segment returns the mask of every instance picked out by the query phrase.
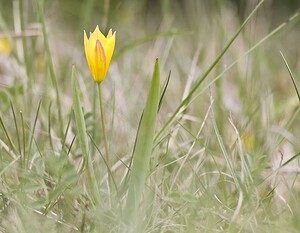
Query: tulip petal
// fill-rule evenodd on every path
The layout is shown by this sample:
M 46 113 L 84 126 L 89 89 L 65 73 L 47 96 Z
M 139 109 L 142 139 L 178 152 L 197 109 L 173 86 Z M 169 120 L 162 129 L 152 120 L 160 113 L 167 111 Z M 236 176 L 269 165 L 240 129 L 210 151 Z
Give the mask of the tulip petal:
M 106 58 L 106 54 L 105 49 L 103 45 L 99 39 L 97 39 L 96 42 L 94 50 L 94 58 L 93 62 L 94 72 L 94 79 L 98 82 L 104 81 L 103 80 L 107 71 Z
M 89 53 L 90 55 L 89 50 L 89 38 L 88 40 L 85 30 L 84 33 L 84 46 L 86 58 L 88 65 L 91 71 L 91 63 Z
M 106 38 L 109 39 L 113 34 L 112 33 L 112 29 L 110 29 L 108 33 Z
M 114 33 L 111 37 L 110 36 L 107 40 L 105 48 L 106 50 L 106 63 L 108 67 L 109 65 L 114 51 L 115 43 L 115 36 L 116 32 L 114 32 Z
M 85 33 L 85 35 L 84 40 L 86 59 L 90 70 L 93 76 L 94 73 L 92 63 L 92 59 L 90 51 L 91 46 L 89 45 L 91 44 L 90 41 L 86 35 Z
M 96 28 L 94 31 L 91 36 L 96 40 L 97 39 L 99 39 L 104 47 L 105 47 L 106 42 L 106 38 L 99 29 L 98 24 Z

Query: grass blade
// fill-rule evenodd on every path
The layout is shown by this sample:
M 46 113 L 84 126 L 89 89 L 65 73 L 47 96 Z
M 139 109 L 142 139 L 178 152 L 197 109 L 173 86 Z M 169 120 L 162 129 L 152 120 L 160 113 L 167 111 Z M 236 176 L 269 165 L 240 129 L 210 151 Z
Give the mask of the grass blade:
M 150 158 L 153 146 L 153 140 L 156 122 L 156 119 L 159 101 L 160 90 L 160 80 L 158 60 L 156 60 L 150 89 L 148 95 L 145 107 L 138 132 L 136 140 L 135 149 L 133 153 L 133 157 L 131 169 L 130 176 L 127 201 L 125 211 L 124 210 L 125 217 L 130 229 L 133 229 L 137 220 L 139 204 L 144 190 L 145 184 L 149 170 Z
M 166 79 L 162 89 L 160 98 L 159 102 L 158 111 L 158 113 L 161 107 L 162 103 L 162 102 L 166 92 L 167 88 L 168 87 L 171 75 L 171 70 L 168 75 L 167 79 Z
M 11 139 L 11 138 L 8 133 L 4 124 L 2 117 L 0 115 L 0 124 L 2 127 L 5 135 L 8 141 L 10 146 L 10 150 L 12 151 L 16 151 L 16 148 Z
M 62 153 L 65 149 L 65 146 L 66 140 L 70 125 L 71 121 L 71 115 L 70 113 L 69 118 L 66 129 L 64 135 L 62 142 L 61 149 Z
M 21 157 L 22 155 L 21 159 L 23 166 L 24 168 L 25 166 L 25 162 L 26 162 L 25 158 L 26 150 L 26 139 L 25 135 L 24 120 L 22 111 L 20 111 L 21 124 L 22 128 L 22 134 L 23 150 L 23 155 L 21 152 Z
M 10 100 L 10 104 L 13 115 L 14 121 L 16 132 L 17 137 L 18 149 L 19 155 L 21 155 L 21 148 L 20 141 L 19 130 L 18 126 L 15 112 L 12 102 Z
M 183 110 L 184 106 L 188 104 L 190 101 L 195 92 L 197 91 L 199 87 L 208 76 L 214 68 L 219 62 L 228 49 L 229 49 L 235 40 L 250 20 L 262 5 L 265 1 L 263 0 L 259 2 L 255 8 L 245 20 L 239 28 L 226 45 L 225 47 L 216 58 L 214 61 L 201 76 L 190 91 L 187 96 L 183 100 L 169 119 L 164 125 L 160 131 L 156 134 L 155 141 L 159 141 L 161 137 L 161 134 L 173 123 L 176 118 Z
M 298 157 L 299 157 L 300 153 L 299 151 L 298 153 L 297 153 L 294 155 L 280 166 L 280 168 L 284 167 L 285 166 L 291 162 Z
M 272 37 L 278 33 L 284 28 L 291 22 L 297 18 L 300 14 L 300 12 L 297 12 L 292 16 L 285 22 L 281 24 L 264 37 L 260 40 L 247 51 L 229 65 L 211 81 L 206 84 L 206 86 L 201 89 L 201 92 L 196 95 L 190 100 L 188 101 L 186 105 L 182 106 L 181 110 L 179 111 L 184 111 L 188 106 L 190 104 L 196 99 L 206 90 L 218 80 L 223 77 L 226 72 L 227 72 L 237 64 L 244 58 L 254 51 L 255 50 L 262 44 Z M 158 133 L 156 137 L 156 141 L 163 132 L 168 126 L 165 125 Z M 170 125 L 174 121 L 173 117 L 177 117 L 173 114 L 166 124 Z
M 86 162 L 89 152 L 88 154 L 89 149 L 87 137 L 86 132 L 86 128 L 83 111 L 82 110 L 78 91 L 77 80 L 76 71 L 74 66 L 73 65 L 72 72 L 72 89 L 73 107 L 77 130 L 77 132 L 81 146 L 81 147 L 85 162 Z
M 41 0 L 37 1 L 38 5 L 38 9 L 40 20 L 42 26 L 42 30 L 43 34 L 44 44 L 47 56 L 47 63 L 49 67 L 50 75 L 52 83 L 55 89 L 56 95 L 56 101 L 58 112 L 58 117 L 60 126 L 59 128 L 61 137 L 63 137 L 63 124 L 62 109 L 60 95 L 57 82 L 57 78 L 55 72 L 52 56 L 48 39 L 48 35 L 46 29 L 46 27 L 45 18 L 43 6 L 44 8 L 44 0 Z
M 280 53 L 282 57 L 286 67 L 287 68 L 292 81 L 294 86 L 295 90 L 296 91 L 299 102 L 300 102 L 300 97 L 299 90 L 296 83 L 295 79 L 291 70 L 282 52 L 280 50 Z
M 101 151 L 95 141 L 89 133 L 88 134 L 88 135 L 91 141 L 100 155 L 107 168 L 108 174 L 109 172 L 108 177 L 109 175 L 112 179 L 112 181 L 114 185 L 114 187 L 117 193 L 118 196 L 119 194 L 119 192 L 118 187 L 115 180 L 112 172 L 105 158 L 101 152 Z
M 233 178 L 235 184 L 238 190 L 241 191 L 241 188 L 240 183 L 238 178 L 237 173 L 234 168 L 234 166 L 228 153 L 226 149 L 221 135 L 220 134 L 215 118 L 213 110 L 212 112 L 212 122 L 213 126 L 218 142 L 227 164 L 229 170 Z
M 35 131 L 38 117 L 41 105 L 41 101 L 40 99 L 36 113 L 34 122 L 30 138 L 30 142 L 29 140 L 27 155 L 28 154 L 26 163 L 26 168 L 28 168 L 30 157 L 31 150 L 33 142 L 34 136 Z
M 48 129 L 49 141 L 51 149 L 54 150 L 53 141 L 52 142 L 51 127 L 51 102 L 50 102 L 48 110 Z

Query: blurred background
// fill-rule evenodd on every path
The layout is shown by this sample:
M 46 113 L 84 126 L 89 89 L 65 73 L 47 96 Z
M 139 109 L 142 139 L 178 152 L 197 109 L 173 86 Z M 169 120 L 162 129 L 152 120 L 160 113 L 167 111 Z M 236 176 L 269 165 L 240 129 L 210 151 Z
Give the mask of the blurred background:
M 137 1 L 97 0 L 82 1 L 76 0 L 36 0 L 0 0 L 0 34 L 3 49 L 0 66 L 0 93 L 6 92 L 0 97 L 7 100 L 7 92 L 25 91 L 30 88 L 36 101 L 42 96 L 48 96 L 55 98 L 49 79 L 43 76 L 49 76 L 47 65 L 47 58 L 43 41 L 41 22 L 41 13 L 38 7 L 40 2 L 42 6 L 56 75 L 66 112 L 71 108 L 69 87 L 71 67 L 74 63 L 87 90 L 93 88 L 93 81 L 89 76 L 83 48 L 83 31 L 91 32 L 98 24 L 105 35 L 110 28 L 117 32 L 116 46 L 108 80 L 104 82 L 107 98 L 111 97 L 111 90 L 115 89 L 116 102 L 120 109 L 119 113 L 135 125 L 138 120 L 129 115 L 137 105 L 142 110 L 146 86 L 149 80 L 155 58 L 159 58 L 162 69 L 162 77 L 166 77 L 170 69 L 172 73 L 167 103 L 163 110 L 166 115 L 173 111 L 190 88 L 192 84 L 214 60 L 244 20 L 255 7 L 259 1 L 215 0 L 211 1 L 191 0 L 141 0 Z M 238 115 L 238 119 L 248 119 L 247 115 L 254 111 L 263 93 L 268 89 L 279 106 L 279 112 L 286 112 L 286 107 L 293 108 L 297 102 L 290 80 L 279 51 L 283 52 L 288 57 L 288 61 L 296 76 L 299 72 L 299 37 L 298 33 L 299 23 L 297 19 L 248 56 L 243 59 L 216 83 L 218 105 Z M 293 0 L 282 1 L 278 0 L 268 0 L 251 20 L 211 74 L 213 78 L 270 32 L 290 18 L 300 6 L 300 2 Z M 195 106 L 191 107 L 191 111 L 205 106 L 210 101 L 202 100 Z M 16 98 L 16 102 L 24 106 L 23 99 Z M 8 104 L 2 104 L 2 111 L 9 108 Z M 131 105 L 126 105 L 124 100 L 130 101 Z M 135 87 L 133 94 L 131 86 Z M 142 95 L 142 99 L 136 97 Z
M 157 57 L 161 59 L 163 63 L 167 63 L 166 70 L 171 70 L 176 73 L 180 72 L 189 73 L 191 59 L 195 56 L 195 51 L 199 51 L 199 56 L 197 68 L 202 69 L 207 66 L 226 43 L 246 17 L 257 4 L 257 0 L 246 1 L 230 0 L 197 1 L 193 0 L 182 1 L 178 0 L 149 0 L 129 1 L 105 0 L 101 1 L 95 0 L 84 1 L 74 0 L 66 0 L 62 1 L 56 0 L 35 1 L 31 0 L 1 0 L 0 37 L 10 39 L 10 52 L 19 56 L 22 62 L 20 47 L 22 31 L 25 35 L 28 55 L 34 62 L 31 66 L 33 70 L 43 64 L 41 31 L 38 6 L 37 2 L 43 2 L 47 27 L 52 52 L 59 56 L 53 56 L 60 82 L 60 85 L 67 85 L 67 79 L 62 77 L 71 69 L 65 69 L 72 64 L 80 64 L 79 69 L 87 70 L 84 65 L 83 42 L 83 29 L 90 33 L 98 24 L 105 35 L 110 27 L 117 32 L 118 37 L 114 59 L 122 66 L 126 66 L 126 61 L 130 61 L 130 66 L 137 68 L 143 67 L 142 72 L 149 73 L 149 59 L 142 59 L 148 55 L 153 60 Z M 277 26 L 287 20 L 300 7 L 300 2 L 293 0 L 282 1 L 278 0 L 268 0 L 246 28 L 241 37 L 232 49 L 240 53 L 244 51 Z M 292 66 L 296 64 L 298 55 L 296 30 L 292 30 L 274 42 L 270 40 L 263 48 L 272 60 L 278 58 L 278 51 L 282 48 L 291 55 L 290 60 Z M 131 80 L 133 75 L 126 71 L 122 75 L 124 80 Z M 130 56 L 134 57 L 139 64 L 132 62 Z M 177 64 L 180 58 L 182 64 Z M 9 77 L 9 82 L 13 81 Z M 169 53 L 173 55 L 168 57 Z
M 38 135 L 35 139 L 35 153 L 43 153 L 45 161 L 55 152 L 60 151 L 61 141 L 59 132 L 67 125 L 73 104 L 70 85 L 72 64 L 76 67 L 88 132 L 100 131 L 100 125 L 93 121 L 94 110 L 98 108 L 95 101 L 96 89 L 86 62 L 83 45 L 83 32 L 93 32 L 97 24 L 105 36 L 110 28 L 117 33 L 115 50 L 108 74 L 102 85 L 112 146 L 112 164 L 119 162 L 119 158 L 128 158 L 131 154 L 140 117 L 143 110 L 155 60 L 159 58 L 162 86 L 171 70 L 170 82 L 158 118 L 157 130 L 161 129 L 194 85 L 215 59 L 259 2 L 254 0 L 85 0 L 0 0 L 0 112 L 8 132 L 16 139 L 15 126 L 12 122 L 11 101 L 17 112 L 23 111 L 26 133 L 30 134 L 39 102 L 42 100 L 37 128 Z M 165 169 L 164 182 L 171 183 L 180 164 L 173 162 L 187 154 L 187 149 L 192 148 L 191 164 L 196 166 L 200 174 L 207 172 L 201 182 L 210 184 L 206 197 L 199 196 L 199 203 L 178 204 L 175 199 L 161 198 L 162 206 L 177 203 L 184 213 L 186 206 L 196 212 L 206 203 L 209 215 L 220 208 L 226 216 L 219 221 L 219 214 L 214 215 L 217 221 L 207 221 L 209 226 L 214 228 L 216 222 L 226 229 L 226 218 L 231 219 L 231 213 L 217 200 L 211 201 L 212 192 L 235 206 L 237 198 L 230 199 L 230 195 L 236 197 L 237 193 L 231 190 L 232 181 L 228 182 L 228 198 L 221 187 L 219 177 L 210 174 L 229 171 L 210 119 L 214 117 L 224 143 L 234 163 L 239 163 L 236 131 L 240 132 L 239 136 L 254 180 L 249 186 L 258 191 L 247 199 L 247 204 L 243 206 L 244 219 L 241 218 L 241 225 L 247 225 L 249 216 L 256 216 L 248 230 L 256 224 L 262 227 L 255 232 L 269 232 L 270 228 L 265 228 L 265 216 L 274 226 L 280 222 L 286 223 L 285 218 L 281 218 L 282 209 L 276 204 L 283 203 L 284 216 L 297 227 L 297 218 L 300 214 L 293 203 L 299 203 L 299 161 L 297 156 L 279 175 L 276 169 L 300 151 L 299 100 L 280 51 L 284 56 L 295 78 L 296 85 L 300 85 L 299 77 L 300 71 L 300 27 L 299 16 L 292 18 L 300 8 L 300 0 L 266 0 L 196 92 L 186 112 L 167 132 L 168 142 L 158 142 L 160 153 L 159 161 Z M 182 174 L 174 188 L 180 195 L 185 192 L 196 193 L 194 186 L 185 187 L 186 179 L 195 175 L 188 165 L 182 169 Z M 273 191 L 278 193 L 270 209 L 259 206 L 273 195 Z M 269 36 L 281 24 L 282 28 L 252 51 L 248 52 L 262 39 Z M 60 127 L 57 100 L 58 92 L 61 100 L 61 113 L 64 125 Z M 191 146 L 193 138 L 204 124 L 197 146 Z M 76 132 L 73 127 L 66 140 L 69 147 Z M 73 154 L 80 155 L 80 147 L 76 142 L 72 149 Z M 290 205 L 283 198 L 291 196 L 294 202 Z M 196 213 L 189 212 L 195 219 L 195 224 L 200 223 Z M 77 225 L 76 217 L 68 216 L 71 223 Z M 289 214 L 292 209 L 297 215 L 292 221 Z M 74 207 L 68 206 L 60 211 L 66 213 Z M 48 144 L 50 132 L 53 138 L 53 145 Z M 50 177 L 55 173 L 45 165 Z M 253 196 L 257 197 L 258 204 L 251 202 Z M 56 77 L 57 91 L 51 77 Z M 96 141 L 101 142 L 101 136 L 96 134 Z M 221 73 L 237 61 L 233 68 Z M 4 131 L 0 131 L 0 139 L 5 137 Z M 284 223 L 278 232 L 285 232 Z M 177 224 L 175 217 L 169 221 Z M 8 158 L 3 166 L 11 163 Z M 217 172 L 216 163 L 222 168 Z M 210 112 L 213 104 L 214 116 Z M 160 165 L 152 164 L 155 169 Z M 271 179 L 276 172 L 276 179 Z

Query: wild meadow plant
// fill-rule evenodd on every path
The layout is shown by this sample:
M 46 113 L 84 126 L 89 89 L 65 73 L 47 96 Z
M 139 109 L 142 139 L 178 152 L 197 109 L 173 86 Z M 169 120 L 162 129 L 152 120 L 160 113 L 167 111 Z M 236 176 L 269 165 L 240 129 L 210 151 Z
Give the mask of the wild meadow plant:
M 220 232 L 299 232 L 299 193 L 299 132 L 300 94 L 298 86 L 300 49 L 297 43 L 299 34 L 299 11 L 274 26 L 263 21 L 270 15 L 262 13 L 267 1 L 259 1 L 241 22 L 234 14 L 234 7 L 225 1 L 165 1 L 156 4 L 145 0 L 129 2 L 119 1 L 73 1 L 15 0 L 0 7 L 0 232 Z M 160 10 L 159 32 L 148 32 L 157 24 L 158 12 L 150 14 L 150 24 L 146 21 L 151 7 Z M 69 23 L 62 9 L 72 10 Z M 56 23 L 60 11 L 63 16 L 62 25 Z M 286 47 L 278 45 L 283 39 L 287 40 Z M 78 18 L 76 23 L 70 23 L 76 14 Z M 88 25 L 92 25 L 92 32 L 88 33 Z M 98 11 L 97 4 L 101 6 L 101 17 Z M 107 30 L 109 25 L 117 31 Z

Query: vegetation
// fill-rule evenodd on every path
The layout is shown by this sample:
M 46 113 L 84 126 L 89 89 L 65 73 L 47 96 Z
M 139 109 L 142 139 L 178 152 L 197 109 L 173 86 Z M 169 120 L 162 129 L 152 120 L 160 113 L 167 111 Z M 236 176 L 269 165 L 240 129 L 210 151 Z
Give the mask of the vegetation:
M 298 205 L 300 198 L 299 165 L 300 145 L 298 140 L 300 119 L 299 70 L 300 53 L 299 40 L 299 12 L 295 1 L 247 1 L 242 5 L 240 1 L 168 0 L 157 1 L 79 0 L 20 0 L 8 1 L 0 0 L 0 216 L 0 232 L 207 232 L 299 232 L 300 211 Z M 105 36 L 111 27 L 116 33 L 116 46 L 106 77 L 99 85 L 94 81 L 84 54 L 84 32 L 93 32 L 97 24 Z

